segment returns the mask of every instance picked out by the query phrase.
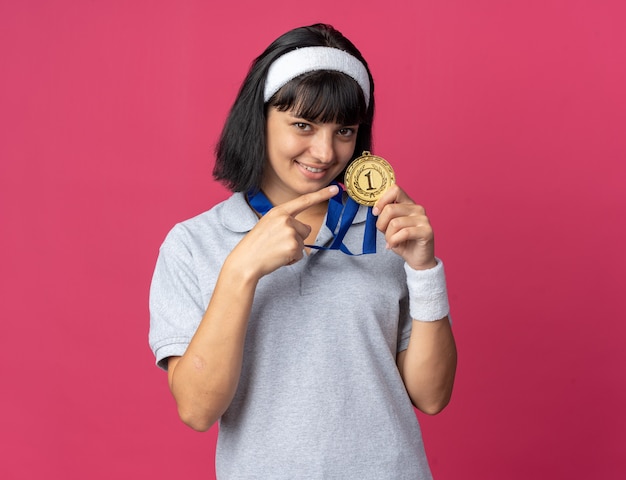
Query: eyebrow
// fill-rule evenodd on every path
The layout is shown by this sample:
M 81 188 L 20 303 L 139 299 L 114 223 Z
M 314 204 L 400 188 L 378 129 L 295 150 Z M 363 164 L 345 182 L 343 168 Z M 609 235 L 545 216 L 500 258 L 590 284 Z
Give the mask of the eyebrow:
M 290 117 L 295 120 L 300 120 L 298 119 L 304 120 L 309 123 L 314 123 L 312 124 L 318 125 L 328 123 L 334 123 L 336 126 L 341 127 L 359 127 L 360 123 L 347 124 L 343 124 L 331 122 L 321 122 L 315 119 L 310 119 L 302 116 L 296 115 L 294 114 L 292 110 L 287 111 L 287 112 Z

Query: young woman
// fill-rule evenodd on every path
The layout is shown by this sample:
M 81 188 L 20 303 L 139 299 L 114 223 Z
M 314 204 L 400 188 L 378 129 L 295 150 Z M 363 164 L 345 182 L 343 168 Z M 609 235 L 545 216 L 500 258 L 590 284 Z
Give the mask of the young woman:
M 168 371 L 168 380 L 182 421 L 200 432 L 220 421 L 216 465 L 218 479 L 427 479 L 431 476 L 413 406 L 430 415 L 440 412 L 450 400 L 456 365 L 456 351 L 448 317 L 448 303 L 442 262 L 434 256 L 433 233 L 425 212 L 397 185 L 388 188 L 373 208 L 360 206 L 337 250 L 335 223 L 329 222 L 332 208 L 351 202 L 338 186 L 349 163 L 370 147 L 374 104 L 374 85 L 367 64 L 355 46 L 332 27 L 320 24 L 291 30 L 272 43 L 253 63 L 230 113 L 217 148 L 214 175 L 235 193 L 207 212 L 175 226 L 161 246 L 152 284 L 150 343 L 159 366 Z M 360 255 L 367 235 L 375 241 L 375 253 Z

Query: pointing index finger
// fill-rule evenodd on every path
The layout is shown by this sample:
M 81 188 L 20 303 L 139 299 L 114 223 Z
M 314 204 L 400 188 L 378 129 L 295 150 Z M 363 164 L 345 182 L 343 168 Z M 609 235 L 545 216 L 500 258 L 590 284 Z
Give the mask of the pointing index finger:
M 287 212 L 291 216 L 295 216 L 313 206 L 328 200 L 338 193 L 338 187 L 335 185 L 331 185 L 318 191 L 306 194 L 281 205 L 281 208 Z

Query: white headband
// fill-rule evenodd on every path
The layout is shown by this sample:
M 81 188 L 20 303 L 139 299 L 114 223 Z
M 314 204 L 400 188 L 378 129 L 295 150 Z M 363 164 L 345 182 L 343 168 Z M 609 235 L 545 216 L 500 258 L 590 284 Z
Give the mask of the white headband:
M 293 50 L 283 55 L 271 64 L 265 83 L 264 98 L 265 103 L 282 87 L 291 80 L 304 73 L 320 70 L 329 70 L 341 72 L 353 78 L 360 86 L 364 94 L 366 105 L 369 106 L 370 88 L 369 76 L 365 67 L 359 60 L 345 51 L 330 47 L 316 46 L 318 47 L 306 47 Z

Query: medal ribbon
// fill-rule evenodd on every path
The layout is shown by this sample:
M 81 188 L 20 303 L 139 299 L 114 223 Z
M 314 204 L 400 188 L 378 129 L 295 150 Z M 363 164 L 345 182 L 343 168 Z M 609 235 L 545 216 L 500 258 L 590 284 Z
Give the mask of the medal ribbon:
M 353 254 L 342 242 L 356 215 L 360 205 L 348 196 L 345 205 L 343 203 L 343 190 L 341 186 L 335 182 L 331 183 L 339 187 L 338 193 L 333 197 L 329 201 L 326 223 L 327 228 L 331 231 L 334 237 L 331 245 L 327 247 L 312 245 L 304 245 L 307 247 L 320 250 L 339 250 L 346 254 L 354 256 L 366 254 L 371 254 L 376 252 L 376 218 L 372 212 L 372 207 L 368 207 L 364 235 L 362 253 Z M 259 190 L 257 193 L 248 192 L 246 196 L 251 207 L 261 215 L 265 215 L 273 206 L 264 193 Z

